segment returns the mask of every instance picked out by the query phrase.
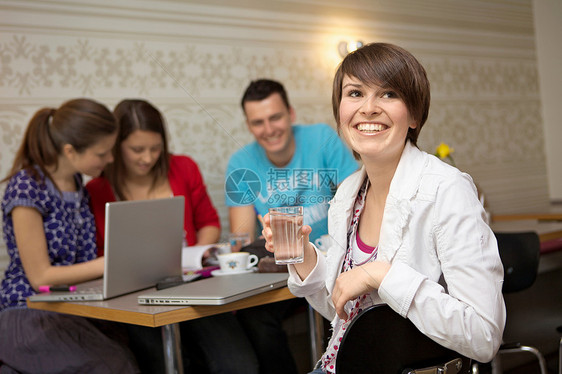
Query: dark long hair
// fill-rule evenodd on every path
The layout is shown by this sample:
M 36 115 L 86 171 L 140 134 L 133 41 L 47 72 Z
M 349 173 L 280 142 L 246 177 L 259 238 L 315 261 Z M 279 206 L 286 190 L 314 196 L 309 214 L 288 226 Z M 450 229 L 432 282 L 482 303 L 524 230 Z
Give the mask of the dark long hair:
M 151 171 L 153 178 L 152 188 L 156 186 L 159 181 L 167 177 L 169 168 L 169 154 L 167 136 L 164 118 L 160 112 L 151 104 L 145 100 L 137 99 L 124 99 L 114 108 L 114 114 L 119 124 L 119 130 L 117 140 L 114 147 L 114 162 L 107 165 L 104 174 L 109 181 L 119 199 L 125 200 L 123 192 L 125 172 L 125 166 L 121 149 L 121 144 L 132 133 L 137 130 L 153 132 L 160 134 L 163 142 L 163 148 L 159 159 Z
M 69 144 L 79 153 L 84 151 L 104 137 L 114 134 L 119 126 L 112 113 L 103 105 L 90 99 L 81 98 L 71 100 L 64 103 L 57 109 L 51 108 L 42 108 L 34 114 L 27 127 L 21 144 L 17 152 L 10 173 L 3 181 L 7 180 L 21 170 L 28 170 L 33 177 L 39 180 L 39 175 L 35 167 L 39 167 L 44 174 L 51 179 L 51 174 L 47 171 L 48 167 L 58 168 L 58 159 L 65 144 Z

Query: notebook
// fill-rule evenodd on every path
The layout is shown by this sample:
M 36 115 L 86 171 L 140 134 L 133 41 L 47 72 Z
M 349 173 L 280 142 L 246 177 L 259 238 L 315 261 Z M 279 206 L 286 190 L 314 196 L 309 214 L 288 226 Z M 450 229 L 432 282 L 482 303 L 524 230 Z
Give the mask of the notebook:
M 247 273 L 243 274 L 238 274 L 222 276 L 216 276 L 166 289 L 158 291 L 147 292 L 138 296 L 138 300 L 139 304 L 155 305 L 155 304 L 176 305 L 222 305 L 271 290 L 286 286 L 288 277 L 288 273 Z
M 182 274 L 181 265 L 184 211 L 184 196 L 178 196 L 172 198 L 105 203 L 105 257 L 104 276 L 99 279 L 79 284 L 75 292 L 59 292 L 41 293 L 30 296 L 29 301 L 72 301 L 103 300 L 154 286 L 159 281 L 165 278 Z

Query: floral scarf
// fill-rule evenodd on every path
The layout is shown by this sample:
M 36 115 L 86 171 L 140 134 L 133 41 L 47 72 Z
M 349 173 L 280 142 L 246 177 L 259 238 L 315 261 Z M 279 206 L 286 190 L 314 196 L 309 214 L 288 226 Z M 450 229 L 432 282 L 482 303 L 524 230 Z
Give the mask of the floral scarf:
M 322 360 L 322 366 L 327 373 L 335 374 L 335 362 L 339 346 L 346 330 L 353 319 L 364 309 L 374 304 L 369 294 L 365 294 L 353 300 L 347 302 L 344 308 L 349 317 L 345 321 L 337 318 L 333 331 L 334 331 Z M 354 206 L 354 213 L 347 236 L 347 248 L 346 253 L 342 267 L 342 273 L 353 268 L 375 260 L 377 256 L 377 247 L 368 259 L 360 263 L 354 263 L 352 256 L 353 241 L 356 240 L 356 234 L 360 216 L 365 204 L 366 192 L 369 185 L 368 179 L 366 178 L 356 198 Z

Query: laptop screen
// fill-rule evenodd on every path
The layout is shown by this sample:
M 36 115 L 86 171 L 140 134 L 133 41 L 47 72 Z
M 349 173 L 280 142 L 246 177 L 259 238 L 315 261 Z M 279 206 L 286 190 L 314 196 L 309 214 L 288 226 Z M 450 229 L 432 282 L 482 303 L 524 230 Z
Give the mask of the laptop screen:
M 159 281 L 170 276 L 181 275 L 181 259 L 183 234 L 184 196 L 178 196 L 172 198 L 147 200 L 114 202 L 106 204 L 105 234 L 105 249 L 104 296 L 107 298 L 153 286 Z

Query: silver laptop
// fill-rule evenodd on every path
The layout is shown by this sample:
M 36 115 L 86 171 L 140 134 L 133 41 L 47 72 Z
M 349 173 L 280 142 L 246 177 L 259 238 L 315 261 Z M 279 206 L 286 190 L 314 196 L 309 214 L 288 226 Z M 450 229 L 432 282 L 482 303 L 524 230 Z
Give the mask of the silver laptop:
M 178 286 L 157 291 L 148 292 L 138 296 L 138 300 L 139 304 L 143 304 L 152 305 L 156 304 L 175 305 L 222 305 L 271 290 L 286 286 L 288 277 L 288 273 L 248 273 L 223 276 L 218 276 L 183 284 Z
M 105 262 L 103 278 L 79 284 L 75 292 L 60 292 L 40 293 L 29 297 L 30 301 L 72 301 L 103 300 L 154 286 L 159 281 L 168 277 L 182 275 L 181 263 L 184 211 L 184 196 L 170 198 L 149 200 L 128 201 L 105 203 Z

